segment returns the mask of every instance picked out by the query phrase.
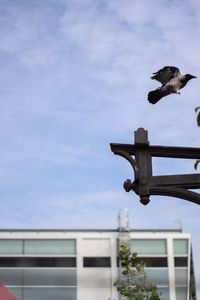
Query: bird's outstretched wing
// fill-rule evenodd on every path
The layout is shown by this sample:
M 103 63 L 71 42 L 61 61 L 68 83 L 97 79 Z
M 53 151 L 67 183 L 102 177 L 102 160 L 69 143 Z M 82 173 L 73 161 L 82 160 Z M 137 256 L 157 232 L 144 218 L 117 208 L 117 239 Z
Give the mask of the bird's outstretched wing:
M 155 104 L 162 98 L 172 93 L 171 92 L 169 89 L 165 89 L 161 87 L 162 88 L 159 88 L 155 90 L 149 92 L 148 95 L 148 100 L 151 104 Z
M 166 66 L 164 67 L 156 72 L 155 72 L 151 78 L 152 79 L 154 79 L 158 81 L 162 84 L 166 84 L 168 82 L 173 78 L 178 76 L 179 74 L 180 76 L 180 72 L 178 68 L 173 66 Z

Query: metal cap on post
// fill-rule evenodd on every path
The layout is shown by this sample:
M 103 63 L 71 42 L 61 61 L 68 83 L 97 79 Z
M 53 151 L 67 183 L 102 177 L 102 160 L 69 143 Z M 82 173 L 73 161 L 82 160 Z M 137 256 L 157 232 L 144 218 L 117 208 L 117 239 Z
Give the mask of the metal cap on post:
M 145 145 L 145 146 L 149 145 L 148 136 L 148 131 L 143 128 L 138 128 L 134 133 L 135 141 L 135 145 Z

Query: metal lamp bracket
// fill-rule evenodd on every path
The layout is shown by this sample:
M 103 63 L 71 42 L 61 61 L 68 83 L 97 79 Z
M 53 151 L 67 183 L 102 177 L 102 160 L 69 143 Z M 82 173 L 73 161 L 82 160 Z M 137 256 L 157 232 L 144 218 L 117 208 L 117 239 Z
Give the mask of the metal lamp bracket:
M 189 189 L 200 189 L 200 174 L 187 174 L 175 175 L 153 176 L 152 167 L 152 157 L 176 158 L 193 159 L 200 159 L 200 148 L 164 146 L 151 146 L 148 141 L 148 132 L 142 128 L 138 128 L 135 132 L 135 144 L 122 144 L 112 143 L 110 144 L 112 152 L 125 158 L 132 166 L 134 174 L 134 180 L 128 179 L 124 182 L 124 189 L 128 192 L 132 190 L 140 197 L 140 202 L 145 205 L 149 203 L 151 195 L 161 195 L 175 197 L 187 200 L 200 205 L 200 194 Z

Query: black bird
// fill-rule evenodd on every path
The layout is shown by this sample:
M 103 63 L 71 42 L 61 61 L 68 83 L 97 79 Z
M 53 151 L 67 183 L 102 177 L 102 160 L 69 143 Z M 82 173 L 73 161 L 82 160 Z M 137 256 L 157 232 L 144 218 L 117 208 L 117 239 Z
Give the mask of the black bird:
M 178 68 L 173 66 L 166 66 L 154 73 L 151 79 L 154 79 L 158 81 L 162 84 L 162 86 L 148 93 L 148 101 L 153 104 L 157 103 L 160 99 L 164 97 L 173 93 L 177 94 L 181 94 L 178 91 L 184 87 L 190 79 L 195 78 L 197 77 L 190 74 L 181 75 L 181 74 Z

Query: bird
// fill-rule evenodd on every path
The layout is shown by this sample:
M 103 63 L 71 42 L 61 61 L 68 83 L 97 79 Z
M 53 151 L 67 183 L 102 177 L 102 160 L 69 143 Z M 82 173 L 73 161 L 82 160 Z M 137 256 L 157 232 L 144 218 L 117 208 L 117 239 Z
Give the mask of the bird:
M 178 94 L 180 94 L 179 90 L 183 88 L 187 83 L 187 82 L 192 79 L 197 77 L 190 74 L 181 75 L 179 68 L 172 66 L 166 66 L 154 73 L 152 77 L 151 75 L 151 79 L 159 81 L 162 85 L 162 86 L 148 93 L 148 100 L 151 104 L 155 104 L 161 99 L 164 97 L 173 93 Z

